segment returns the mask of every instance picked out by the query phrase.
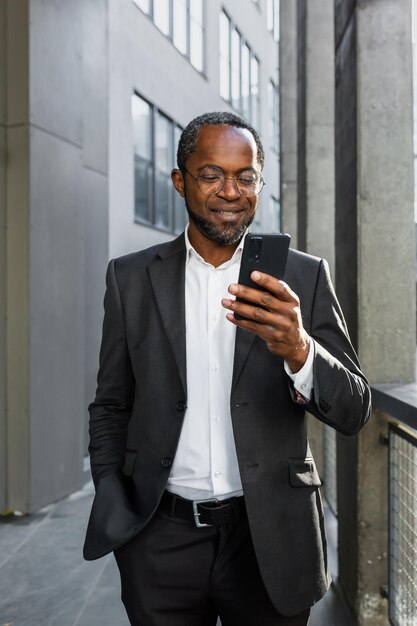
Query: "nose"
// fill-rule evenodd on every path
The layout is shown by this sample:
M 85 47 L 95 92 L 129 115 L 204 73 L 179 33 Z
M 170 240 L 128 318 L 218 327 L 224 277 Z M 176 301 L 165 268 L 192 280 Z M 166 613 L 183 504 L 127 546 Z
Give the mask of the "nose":
M 217 195 L 226 199 L 230 201 L 235 200 L 241 196 L 241 195 L 238 189 L 237 184 L 234 178 L 229 177 L 225 177 L 224 182 L 224 186 L 222 190 L 215 195 Z

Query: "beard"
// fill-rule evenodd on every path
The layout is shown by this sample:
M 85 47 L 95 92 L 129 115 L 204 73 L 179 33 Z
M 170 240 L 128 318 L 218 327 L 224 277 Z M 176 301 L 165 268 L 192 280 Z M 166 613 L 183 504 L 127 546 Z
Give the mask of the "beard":
M 186 201 L 186 207 L 190 221 L 192 221 L 202 235 L 211 241 L 222 246 L 227 246 L 239 243 L 246 230 L 254 220 L 255 214 L 249 216 L 238 225 L 225 223 L 221 225 L 215 225 L 208 220 L 194 213 Z

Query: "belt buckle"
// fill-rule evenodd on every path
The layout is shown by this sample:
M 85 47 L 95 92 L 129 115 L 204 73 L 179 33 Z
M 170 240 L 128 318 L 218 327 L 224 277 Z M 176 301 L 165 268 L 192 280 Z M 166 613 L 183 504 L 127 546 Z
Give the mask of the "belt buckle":
M 213 499 L 198 500 L 194 500 L 192 503 L 194 519 L 196 527 L 200 528 L 203 527 L 213 526 L 213 524 L 210 524 L 202 523 L 198 520 L 201 514 L 198 510 L 198 505 L 200 504 L 215 503 L 219 504 L 219 500 L 215 498 L 211 498 Z

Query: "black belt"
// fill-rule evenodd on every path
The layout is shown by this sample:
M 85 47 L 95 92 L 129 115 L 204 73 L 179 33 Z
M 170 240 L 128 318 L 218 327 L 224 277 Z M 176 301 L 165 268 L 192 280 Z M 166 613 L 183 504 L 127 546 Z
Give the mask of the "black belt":
M 176 516 L 194 522 L 197 527 L 213 526 L 217 526 L 229 523 L 237 523 L 241 518 L 245 511 L 245 505 L 243 496 L 220 501 L 215 498 L 204 500 L 188 500 L 174 494 L 165 491 L 160 504 L 160 509 L 169 512 L 172 516 Z

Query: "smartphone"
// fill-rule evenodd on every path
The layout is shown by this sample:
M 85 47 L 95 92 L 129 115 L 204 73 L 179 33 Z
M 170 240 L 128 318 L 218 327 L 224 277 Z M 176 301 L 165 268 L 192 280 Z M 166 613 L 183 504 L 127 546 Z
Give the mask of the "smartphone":
M 264 290 L 262 287 L 252 281 L 250 277 L 252 271 L 256 270 L 273 276 L 278 279 L 282 279 L 285 269 L 290 241 L 290 235 L 286 234 L 268 234 L 248 233 L 245 237 L 239 276 L 238 283 L 260 290 Z M 244 316 L 235 313 L 235 319 L 245 319 Z M 240 302 L 245 302 L 242 298 L 237 298 Z

